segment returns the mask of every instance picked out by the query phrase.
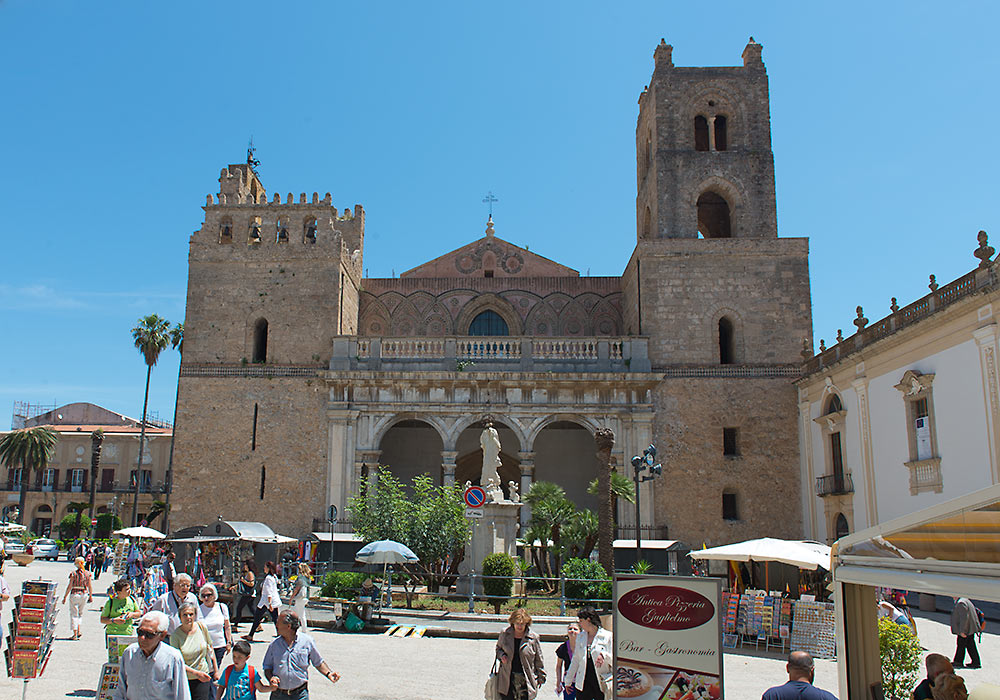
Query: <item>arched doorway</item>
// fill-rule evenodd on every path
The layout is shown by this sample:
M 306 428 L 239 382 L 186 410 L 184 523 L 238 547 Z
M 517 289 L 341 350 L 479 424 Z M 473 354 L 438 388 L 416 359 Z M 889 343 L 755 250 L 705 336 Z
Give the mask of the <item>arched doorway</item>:
M 405 485 L 409 485 L 414 477 L 424 474 L 429 475 L 435 485 L 442 485 L 442 456 L 443 442 L 437 430 L 427 422 L 417 419 L 407 419 L 394 424 L 383 436 L 379 444 L 381 452 L 379 462 L 388 468 L 393 475 Z
M 460 484 L 470 481 L 474 484 L 485 486 L 480 481 L 482 470 L 483 455 L 479 440 L 483 430 L 481 424 L 477 423 L 463 430 L 455 444 L 458 455 L 456 462 L 456 482 Z M 519 440 L 513 431 L 499 422 L 494 420 L 494 427 L 497 431 L 501 444 L 500 458 L 502 465 L 498 470 L 505 497 L 509 497 L 509 482 L 513 481 L 520 486 L 520 460 L 515 456 L 520 450 Z
M 590 482 L 597 477 L 597 462 L 594 438 L 590 431 L 577 423 L 569 421 L 556 421 L 542 429 L 534 440 L 535 465 L 534 480 L 554 482 L 564 489 L 568 498 L 580 508 L 596 511 L 598 506 L 597 497 L 587 492 Z
M 709 191 L 702 194 L 697 201 L 697 209 L 698 229 L 704 238 L 728 238 L 732 236 L 730 207 L 727 201 L 717 193 Z
M 39 535 L 39 537 L 49 537 L 52 526 L 52 507 L 46 504 L 42 504 L 37 507 L 36 512 L 31 525 L 31 531 Z

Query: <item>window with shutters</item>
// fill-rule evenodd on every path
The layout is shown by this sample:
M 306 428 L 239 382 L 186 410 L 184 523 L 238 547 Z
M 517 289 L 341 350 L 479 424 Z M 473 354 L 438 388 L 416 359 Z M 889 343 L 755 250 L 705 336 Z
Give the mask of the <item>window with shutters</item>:
M 907 370 L 896 388 L 902 395 L 907 436 L 909 459 L 905 464 L 910 473 L 910 490 L 913 495 L 924 492 L 942 493 L 943 488 L 943 479 L 941 467 L 941 457 L 938 450 L 933 400 L 933 386 L 934 374 L 922 374 L 914 370 Z

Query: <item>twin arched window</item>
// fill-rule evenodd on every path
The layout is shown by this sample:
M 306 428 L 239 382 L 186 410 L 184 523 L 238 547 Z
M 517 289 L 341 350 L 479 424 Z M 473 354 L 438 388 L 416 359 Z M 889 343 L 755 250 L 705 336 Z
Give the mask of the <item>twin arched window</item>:
M 702 115 L 696 116 L 694 121 L 695 151 L 707 151 L 712 150 L 721 151 L 726 151 L 728 146 L 727 119 L 725 115 L 718 114 L 713 117 L 707 118 Z

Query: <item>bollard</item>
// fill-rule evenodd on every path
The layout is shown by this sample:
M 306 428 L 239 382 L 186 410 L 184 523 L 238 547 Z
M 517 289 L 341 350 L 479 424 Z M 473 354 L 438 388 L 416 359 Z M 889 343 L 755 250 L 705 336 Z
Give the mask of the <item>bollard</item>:
M 470 580 L 469 584 L 468 601 L 468 613 L 475 613 L 474 606 L 474 598 L 475 576 L 474 570 L 470 570 L 469 575 Z
M 560 615 L 565 617 L 566 613 L 566 606 L 565 583 L 565 578 L 563 572 L 560 570 L 559 586 L 560 590 Z

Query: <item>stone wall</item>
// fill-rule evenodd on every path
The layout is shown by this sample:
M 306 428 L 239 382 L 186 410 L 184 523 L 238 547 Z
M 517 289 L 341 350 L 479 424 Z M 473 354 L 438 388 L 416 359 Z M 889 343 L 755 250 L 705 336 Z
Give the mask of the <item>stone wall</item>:
M 796 539 L 802 537 L 802 525 L 796 409 L 797 393 L 789 378 L 666 378 L 655 393 L 654 439 L 664 474 L 654 481 L 656 524 L 668 526 L 671 539 L 681 539 L 695 548 L 704 542 L 710 546 L 765 536 Z M 738 428 L 738 457 L 728 457 L 723 455 L 723 429 L 727 427 Z M 724 520 L 722 516 L 722 491 L 731 490 L 737 497 L 738 520 Z
M 300 538 L 309 532 L 313 518 L 324 518 L 328 504 L 327 483 L 328 462 L 326 409 L 327 395 L 320 381 L 312 378 L 257 377 L 209 377 L 189 376 L 181 377 L 174 464 L 176 473 L 172 502 L 171 525 L 173 529 L 210 522 L 220 515 L 227 520 L 264 522 L 281 534 Z M 261 496 L 261 467 L 266 467 L 263 499 Z M 254 444 L 254 406 L 257 410 L 256 440 Z

